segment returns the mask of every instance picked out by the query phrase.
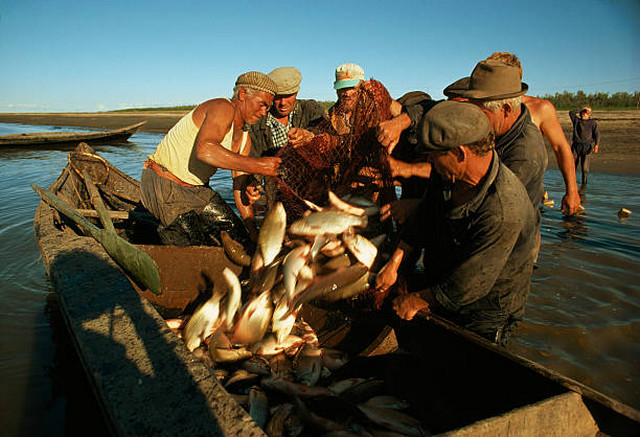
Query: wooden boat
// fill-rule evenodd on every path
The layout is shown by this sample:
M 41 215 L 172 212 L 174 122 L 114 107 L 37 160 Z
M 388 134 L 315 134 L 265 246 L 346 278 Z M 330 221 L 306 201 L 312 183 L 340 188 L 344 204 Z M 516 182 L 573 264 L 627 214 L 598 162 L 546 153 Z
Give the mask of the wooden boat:
M 138 123 L 118 129 L 101 132 L 56 132 L 28 133 L 0 136 L 0 148 L 33 147 L 71 145 L 74 147 L 80 142 L 86 142 L 92 145 L 98 144 L 124 142 L 136 132 L 136 131 L 147 122 L 143 121 Z
M 44 202 L 39 203 L 34 220 L 35 233 L 52 286 L 58 295 L 68 328 L 114 435 L 265 435 L 221 385 L 211 369 L 192 355 L 180 339 L 166 325 L 163 319 L 193 308 L 194 304 L 211 292 L 223 267 L 241 270 L 227 259 L 220 247 L 173 247 L 156 245 L 153 221 L 140 209 L 138 183 L 84 147 L 70 155 L 70 163 L 50 188 L 58 197 L 90 217 L 97 216 L 81 174 L 84 169 L 97 186 L 111 217 L 118 218 L 114 229 L 156 260 L 162 283 L 162 294 L 156 295 L 128 277 L 93 238 L 81 235 L 78 226 Z M 423 421 L 434 435 L 446 436 L 637 435 L 640 431 L 640 412 L 584 385 L 513 354 L 437 317 L 391 327 L 369 314 L 350 314 L 347 308 L 307 307 L 303 317 L 315 328 L 323 346 L 340 348 L 357 356 L 339 371 L 341 376 L 374 376 L 384 380 L 387 392 L 410 401 L 413 416 Z

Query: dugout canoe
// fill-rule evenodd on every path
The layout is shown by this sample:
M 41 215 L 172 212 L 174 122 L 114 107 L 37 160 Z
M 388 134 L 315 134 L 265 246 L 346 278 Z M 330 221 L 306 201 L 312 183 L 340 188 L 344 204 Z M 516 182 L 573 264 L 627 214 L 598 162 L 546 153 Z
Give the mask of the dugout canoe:
M 4 149 L 30 147 L 60 146 L 69 145 L 74 147 L 80 142 L 85 142 L 92 145 L 110 143 L 117 143 L 125 141 L 138 131 L 140 127 L 147 123 L 146 120 L 138 123 L 118 129 L 101 132 L 56 132 L 26 133 L 0 136 L 0 150 Z
M 78 226 L 44 202 L 39 203 L 34 220 L 34 230 L 47 272 L 78 353 L 113 435 L 265 435 L 221 385 L 210 368 L 193 356 L 182 342 L 164 323 L 164 319 L 193 308 L 215 285 L 223 267 L 241 270 L 227 259 L 221 248 L 203 247 L 181 248 L 154 244 L 154 221 L 139 206 L 139 183 L 93 153 L 92 149 L 80 146 L 49 190 L 98 223 L 85 181 L 79 175 L 89 172 L 119 233 L 155 259 L 162 281 L 162 293 L 156 296 L 125 274 L 95 239 L 80 234 Z M 421 419 L 434 435 L 450 436 L 543 435 L 639 435 L 640 413 L 581 384 L 520 358 L 438 318 L 390 327 L 372 315 L 357 316 L 342 308 L 306 307 L 303 317 L 316 329 L 323 346 L 340 348 L 356 355 L 340 372 L 341 376 L 373 376 L 384 380 L 386 391 L 410 401 L 413 416 Z

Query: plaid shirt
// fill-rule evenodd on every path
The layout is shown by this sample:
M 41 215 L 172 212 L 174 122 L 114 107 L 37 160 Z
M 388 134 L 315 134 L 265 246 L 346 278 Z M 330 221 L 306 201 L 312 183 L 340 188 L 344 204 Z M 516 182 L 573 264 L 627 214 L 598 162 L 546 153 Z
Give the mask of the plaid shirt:
M 282 148 L 288 141 L 287 135 L 292 125 L 291 121 L 294 114 L 296 112 L 297 106 L 296 106 L 293 111 L 289 114 L 287 124 L 286 126 L 281 123 L 269 112 L 266 117 L 267 124 L 271 131 L 273 143 L 273 146 L 278 149 Z

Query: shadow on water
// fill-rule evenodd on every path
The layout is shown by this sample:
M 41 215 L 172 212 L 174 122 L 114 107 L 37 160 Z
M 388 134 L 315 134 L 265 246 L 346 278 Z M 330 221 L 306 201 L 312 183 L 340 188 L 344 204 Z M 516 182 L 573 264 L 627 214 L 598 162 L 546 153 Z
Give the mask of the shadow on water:
M 115 434 L 125 434 L 117 425 L 128 425 L 127 434 L 133 426 L 137 435 L 220 435 L 221 428 L 196 380 L 201 381 L 209 376 L 212 387 L 208 392 L 215 391 L 215 381 L 203 366 L 186 367 L 183 352 L 189 354 L 184 347 L 179 347 L 180 339 L 165 335 L 169 330 L 159 317 L 139 297 L 121 271 L 104 259 L 82 250 L 75 250 L 57 255 L 50 268 L 50 277 L 53 284 L 62 293 L 61 308 L 75 340 L 81 362 L 93 377 L 92 386 L 98 398 L 105 400 L 107 423 L 116 424 Z M 187 369 L 195 373 L 202 373 L 193 376 Z

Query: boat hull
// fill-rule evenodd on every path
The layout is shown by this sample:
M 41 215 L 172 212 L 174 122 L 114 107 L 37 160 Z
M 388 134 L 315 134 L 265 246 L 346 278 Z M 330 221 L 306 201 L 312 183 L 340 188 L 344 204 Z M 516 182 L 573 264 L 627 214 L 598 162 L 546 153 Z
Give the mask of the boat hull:
M 220 248 L 202 247 L 182 248 L 143 244 L 137 245 L 156 260 L 163 284 L 163 293 L 157 296 L 132 282 L 94 239 L 78 234 L 76 228 L 42 201 L 36 211 L 34 230 L 46 269 L 77 350 L 114 435 L 265 435 L 217 380 L 212 369 L 191 354 L 181 339 L 167 327 L 163 319 L 191 309 L 212 292 L 224 266 L 240 273 L 240 268 L 229 261 Z M 339 304 L 323 307 L 307 305 L 300 315 L 314 327 L 323 346 L 341 348 L 355 357 L 333 377 L 338 378 L 371 376 L 384 380 L 386 392 L 408 400 L 411 406 L 411 414 L 424 422 L 434 435 L 452 436 L 539 435 L 595 435 L 599 432 L 615 435 L 633 435 L 640 430 L 636 410 L 618 405 L 625 415 L 615 411 L 607 405 L 575 392 L 557 381 L 441 324 L 426 320 L 403 323 L 390 315 L 367 313 Z M 95 164 L 109 169 L 107 178 L 98 179 L 101 170 L 96 169 L 94 179 L 99 180 L 114 199 L 105 201 L 109 208 L 136 211 L 136 181 L 118 174 L 116 167 Z M 50 188 L 73 205 L 81 206 L 78 197 L 83 197 L 82 184 L 77 172 L 68 166 Z M 115 226 L 125 235 L 123 227 Z

